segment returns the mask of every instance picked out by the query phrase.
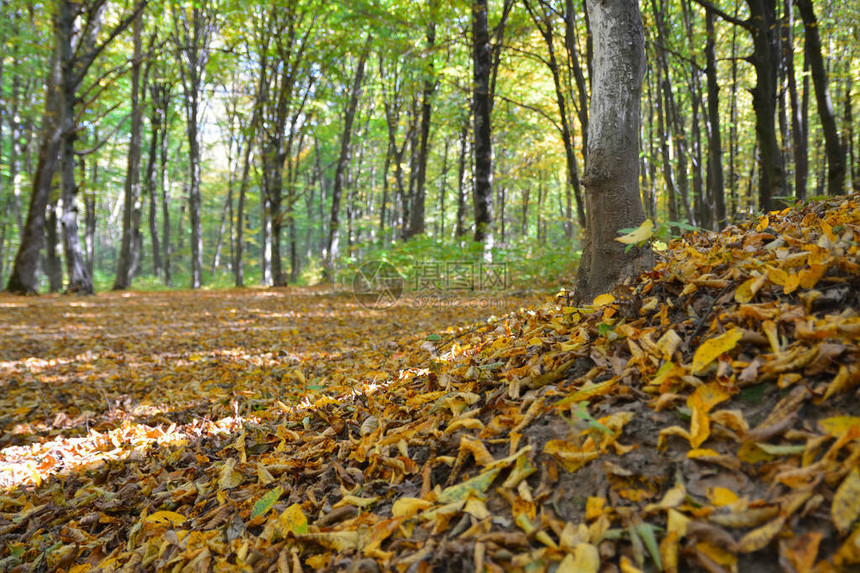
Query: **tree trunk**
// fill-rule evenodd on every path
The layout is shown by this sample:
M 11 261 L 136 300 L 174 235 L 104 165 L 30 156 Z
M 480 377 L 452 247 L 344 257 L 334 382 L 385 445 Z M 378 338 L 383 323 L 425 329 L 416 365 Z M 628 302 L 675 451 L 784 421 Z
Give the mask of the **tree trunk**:
M 795 0 L 803 19 L 806 45 L 806 53 L 810 63 L 819 114 L 824 132 L 828 166 L 828 195 L 837 195 L 845 193 L 845 155 L 837 129 L 835 116 L 828 88 L 828 79 L 822 52 L 817 20 L 810 0 Z
M 721 132 L 719 110 L 719 85 L 717 79 L 715 48 L 716 39 L 714 25 L 714 15 L 707 11 L 706 18 L 707 41 L 706 46 L 706 69 L 708 96 L 707 104 L 708 110 L 708 151 L 707 192 L 709 203 L 715 219 L 715 230 L 720 230 L 727 224 L 723 173 Z
M 173 39 L 176 50 L 183 90 L 183 100 L 186 119 L 186 131 L 189 147 L 189 159 L 188 210 L 190 215 L 191 237 L 191 289 L 198 289 L 202 284 L 203 261 L 202 256 L 202 202 L 200 186 L 201 170 L 201 157 L 199 128 L 200 116 L 200 99 L 210 52 L 210 44 L 213 32 L 214 10 L 213 6 L 206 2 L 197 3 L 189 10 L 172 6 L 173 26 Z
M 804 200 L 806 196 L 806 190 L 808 169 L 807 164 L 807 151 L 804 141 L 803 128 L 801 120 L 801 111 L 798 96 L 798 91 L 795 70 L 794 51 L 793 17 L 792 12 L 793 4 L 792 0 L 785 0 L 785 31 L 784 64 L 787 78 L 790 110 L 790 121 L 792 140 L 792 148 L 794 159 L 795 195 L 798 200 Z
M 422 235 L 425 231 L 426 174 L 428 159 L 428 143 L 431 124 L 432 100 L 435 89 L 436 80 L 433 69 L 433 53 L 435 49 L 437 8 L 440 0 L 428 0 L 429 12 L 429 19 L 427 27 L 426 48 L 429 60 L 427 67 L 424 71 L 425 75 L 422 96 L 420 136 L 417 164 L 416 186 L 413 201 L 411 221 L 409 227 L 409 236 Z
M 62 291 L 63 279 L 62 263 L 60 258 L 60 254 L 62 247 L 60 236 L 58 229 L 59 224 L 57 212 L 58 206 L 53 204 L 49 206 L 49 212 L 45 232 L 46 236 L 45 271 L 48 278 L 49 286 L 49 292 L 56 293 Z
M 329 234 L 326 251 L 326 259 L 324 267 L 324 277 L 326 282 L 334 282 L 334 266 L 339 253 L 339 223 L 341 196 L 345 185 L 347 168 L 350 157 L 350 145 L 352 130 L 362 86 L 366 62 L 370 51 L 372 36 L 368 35 L 358 61 L 344 114 L 344 127 L 341 137 L 340 153 L 338 159 L 332 195 L 332 201 Z
M 648 245 L 642 248 L 635 246 L 625 253 L 625 246 L 615 240 L 620 229 L 639 226 L 645 220 L 638 187 L 638 138 L 640 119 L 641 84 L 645 68 L 643 24 L 637 0 L 586 0 L 595 47 L 587 166 L 584 181 L 586 191 L 588 236 L 577 278 L 575 297 L 580 304 L 607 290 L 615 283 L 651 267 L 653 256 Z
M 163 105 L 164 100 L 162 99 L 162 109 L 164 110 L 163 127 L 161 135 L 159 159 L 160 181 L 162 192 L 161 197 L 163 252 L 164 280 L 166 286 L 172 287 L 171 264 L 172 249 L 171 244 L 170 212 L 169 208 L 170 200 L 170 186 L 168 180 L 168 171 L 167 169 L 168 161 L 167 157 L 169 149 L 169 133 L 167 117 L 167 107 Z M 168 94 L 166 87 L 162 95 Z
M 78 189 L 75 179 L 75 154 L 74 143 L 77 138 L 75 111 L 79 71 L 76 67 L 76 60 L 73 47 L 74 23 L 75 17 L 72 4 L 67 0 L 58 0 L 57 31 L 60 44 L 60 57 L 62 64 L 62 79 L 60 87 L 60 120 L 63 133 L 60 146 L 61 196 L 62 210 L 61 220 L 63 237 L 63 243 L 68 279 L 67 292 L 74 294 L 93 294 L 92 279 L 88 272 L 83 258 L 77 223 L 77 199 Z M 78 38 L 79 43 L 88 41 Z
M 90 180 L 89 190 L 84 194 L 85 214 L 85 248 L 87 269 L 90 275 L 94 277 L 95 257 L 96 216 L 96 196 L 95 189 L 98 189 L 99 165 L 94 158 L 92 165 L 92 176 Z
M 45 96 L 45 109 L 42 119 L 42 131 L 37 166 L 33 182 L 26 222 L 21 232 L 21 239 L 7 288 L 9 292 L 21 294 L 36 294 L 38 290 L 38 280 L 39 256 L 44 239 L 46 210 L 48 205 L 53 177 L 58 165 L 60 143 L 62 136 L 62 126 L 59 115 L 60 111 L 59 87 L 62 80 L 61 62 L 59 52 L 61 38 L 57 37 L 55 51 L 52 55 Z
M 458 182 L 457 209 L 454 235 L 455 239 L 459 239 L 466 234 L 466 177 L 467 163 L 469 156 L 468 152 L 470 117 L 467 113 L 462 125 L 460 136 L 460 149 L 458 161 Z
M 572 125 L 572 118 L 568 115 L 567 104 L 562 86 L 561 73 L 555 50 L 553 24 L 554 14 L 547 12 L 547 7 L 542 5 L 545 13 L 539 15 L 527 0 L 526 6 L 546 45 L 548 56 L 547 65 L 552 75 L 561 128 L 561 134 L 564 147 L 567 166 L 567 178 L 566 185 L 573 190 L 576 202 L 577 221 L 581 229 L 585 229 L 585 215 L 578 166 L 575 154 Z M 573 237 L 572 220 L 569 216 L 565 219 L 565 233 L 568 238 Z M 566 193 L 570 193 L 569 189 Z
M 491 102 L 490 79 L 492 56 L 488 23 L 488 0 L 472 0 L 473 79 L 474 154 L 475 175 L 474 180 L 474 213 L 475 229 L 474 240 L 484 244 L 485 250 L 489 250 L 493 245 L 493 203 L 492 180 Z
M 157 276 L 162 275 L 161 250 L 157 222 L 158 199 L 157 194 L 157 177 L 156 164 L 158 160 L 158 140 L 162 122 L 161 117 L 161 111 L 155 98 L 153 96 L 150 124 L 152 130 L 145 174 L 145 193 L 149 198 L 149 205 L 148 226 L 152 243 L 153 259 L 153 273 Z
M 133 42 L 134 50 L 131 71 L 131 130 L 127 164 L 127 170 L 124 188 L 124 198 L 122 239 L 117 271 L 112 290 L 126 290 L 130 288 L 138 266 L 140 254 L 138 248 L 139 223 L 141 215 L 140 169 L 142 142 L 142 110 L 140 104 L 140 77 L 142 58 L 142 34 L 143 22 L 142 15 L 138 14 L 133 27 Z
M 440 238 L 445 236 L 446 203 L 447 185 L 447 181 L 449 166 L 449 156 L 450 140 L 446 138 L 444 146 L 443 159 L 439 181 L 439 203 L 438 230 L 435 231 L 435 235 Z
M 750 23 L 754 46 L 752 60 L 756 73 L 756 84 L 752 91 L 754 108 L 756 116 L 756 132 L 759 142 L 761 165 L 759 184 L 759 208 L 767 212 L 782 204 L 775 199 L 785 194 L 784 169 L 781 150 L 777 140 L 775 121 L 777 94 L 777 72 L 779 64 L 779 53 L 776 47 L 776 39 L 779 33 L 775 11 L 775 0 L 747 0 L 750 10 Z

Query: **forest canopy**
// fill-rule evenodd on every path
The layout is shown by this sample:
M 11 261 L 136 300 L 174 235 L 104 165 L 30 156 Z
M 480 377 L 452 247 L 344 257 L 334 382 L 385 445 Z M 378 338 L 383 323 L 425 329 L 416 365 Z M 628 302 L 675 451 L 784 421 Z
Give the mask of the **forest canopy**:
M 354 268 L 368 260 L 410 261 L 471 256 L 526 262 L 518 278 L 570 282 L 583 244 L 587 212 L 584 185 L 594 57 L 588 7 L 578 0 L 360 1 L 340 3 L 311 0 L 247 3 L 230 0 L 42 3 L 6 0 L 0 6 L 0 284 L 16 292 L 26 292 L 143 287 L 312 283 L 349 279 Z M 667 237 L 692 228 L 719 230 L 728 223 L 810 197 L 860 188 L 853 106 L 859 81 L 860 9 L 852 2 L 652 0 L 641 3 L 646 59 L 641 100 L 639 186 L 645 216 Z M 488 130 L 487 146 L 476 135 L 479 123 Z M 476 110 L 489 114 L 490 122 L 475 121 Z M 479 52 L 484 80 L 478 81 Z

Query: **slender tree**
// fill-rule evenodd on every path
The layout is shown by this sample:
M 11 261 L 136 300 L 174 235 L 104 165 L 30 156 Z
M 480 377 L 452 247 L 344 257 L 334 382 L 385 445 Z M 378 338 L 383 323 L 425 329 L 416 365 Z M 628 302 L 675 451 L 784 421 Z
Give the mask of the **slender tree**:
M 800 12 L 804 25 L 806 47 L 805 52 L 810 63 L 813 83 L 819 115 L 823 128 L 828 166 L 828 194 L 837 195 L 845 193 L 845 153 L 837 130 L 836 119 L 829 91 L 827 72 L 822 52 L 818 21 L 816 17 L 811 0 L 795 0 Z
M 206 0 L 189 5 L 170 4 L 173 24 L 172 35 L 177 57 L 183 90 L 183 97 L 189 153 L 188 209 L 190 217 L 191 235 L 191 288 L 195 289 L 201 287 L 203 266 L 202 257 L 203 248 L 202 237 L 202 201 L 200 185 L 201 173 L 201 158 L 200 133 L 202 88 L 206 80 L 207 65 L 210 58 L 212 37 L 215 31 L 217 10 L 213 0 Z

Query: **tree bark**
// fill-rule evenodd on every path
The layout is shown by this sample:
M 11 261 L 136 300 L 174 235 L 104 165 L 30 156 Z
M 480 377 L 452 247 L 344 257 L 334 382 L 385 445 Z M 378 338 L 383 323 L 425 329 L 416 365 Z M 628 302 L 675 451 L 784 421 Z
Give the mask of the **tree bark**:
M 727 224 L 723 174 L 721 130 L 719 111 L 719 87 L 717 76 L 715 48 L 716 40 L 714 25 L 714 14 L 706 12 L 706 30 L 707 34 L 706 53 L 706 70 L 708 97 L 707 101 L 708 115 L 708 151 L 707 188 L 710 210 L 714 214 L 715 230 L 721 230 Z
M 428 143 L 431 124 L 432 100 L 435 91 L 436 81 L 434 72 L 433 53 L 435 49 L 436 31 L 436 19 L 438 15 L 438 6 L 439 0 L 428 0 L 429 16 L 426 38 L 426 48 L 429 60 L 425 71 L 424 84 L 422 94 L 420 137 L 417 164 L 416 185 L 414 194 L 409 232 L 410 237 L 423 234 L 425 230 L 426 175 L 428 159 Z
M 469 137 L 470 115 L 467 114 L 462 124 L 460 135 L 460 150 L 458 160 L 458 168 L 457 207 L 454 238 L 458 240 L 466 233 L 466 177 L 469 157 L 468 150 Z
M 139 13 L 133 24 L 133 42 L 134 50 L 131 71 L 131 132 L 128 153 L 126 177 L 124 187 L 124 197 L 122 238 L 117 271 L 112 290 L 126 290 L 130 288 L 139 263 L 138 237 L 141 213 L 140 170 L 142 143 L 142 111 L 140 103 L 140 81 L 142 58 L 142 34 L 143 22 L 142 15 Z
M 37 166 L 33 182 L 26 222 L 21 233 L 21 237 L 13 268 L 7 287 L 8 292 L 20 294 L 36 294 L 38 290 L 38 280 L 39 256 L 44 240 L 46 210 L 48 205 L 53 177 L 58 165 L 60 143 L 62 136 L 62 125 L 60 121 L 60 106 L 59 89 L 62 79 L 61 62 L 59 52 L 59 38 L 57 38 L 48 76 L 45 99 L 45 109 L 42 119 L 42 130 Z
M 345 186 L 347 169 L 350 158 L 350 148 L 352 129 L 361 92 L 366 62 L 370 51 L 372 36 L 368 35 L 356 66 L 347 104 L 344 113 L 344 127 L 341 137 L 340 151 L 336 169 L 332 198 L 329 235 L 326 250 L 326 258 L 324 268 L 324 280 L 329 283 L 334 281 L 334 266 L 339 253 L 339 224 L 341 196 Z
M 493 247 L 493 209 L 491 119 L 492 96 L 490 90 L 490 77 L 492 61 L 492 54 L 488 24 L 488 0 L 473 0 L 472 6 L 473 76 L 474 157 L 475 172 L 474 181 L 474 216 L 475 228 L 474 241 L 484 243 L 485 251 Z
M 845 153 L 837 129 L 835 116 L 829 92 L 827 72 L 822 54 L 818 25 L 811 0 L 795 0 L 800 12 L 804 24 L 806 51 L 810 64 L 817 105 L 825 138 L 825 147 L 827 155 L 828 169 L 828 195 L 834 195 L 845 194 Z
M 214 8 L 208 2 L 202 2 L 189 9 L 172 5 L 173 27 L 173 39 L 176 49 L 184 96 L 183 100 L 186 119 L 186 132 L 189 148 L 189 158 L 188 209 L 190 217 L 191 235 L 191 289 L 198 289 L 202 284 L 203 277 L 202 242 L 202 201 L 200 185 L 201 171 L 201 157 L 199 128 L 200 116 L 200 99 L 210 52 L 210 44 L 213 32 Z
M 637 0 L 586 0 L 594 42 L 594 60 L 587 168 L 584 178 L 588 235 L 578 275 L 575 297 L 579 304 L 588 301 L 620 281 L 653 266 L 653 256 L 648 245 L 642 248 L 635 246 L 625 253 L 625 246 L 615 240 L 621 228 L 638 227 L 645 219 L 638 187 L 638 137 L 640 121 L 641 84 L 645 68 L 643 26 Z
M 145 173 L 145 193 L 149 199 L 148 227 L 152 243 L 153 259 L 153 273 L 157 276 L 162 275 L 161 248 L 158 231 L 157 218 L 158 205 L 157 186 L 158 180 L 156 166 L 158 159 L 158 148 L 159 134 L 162 127 L 162 120 L 163 114 L 155 97 L 151 97 L 151 114 L 150 118 L 151 136 Z

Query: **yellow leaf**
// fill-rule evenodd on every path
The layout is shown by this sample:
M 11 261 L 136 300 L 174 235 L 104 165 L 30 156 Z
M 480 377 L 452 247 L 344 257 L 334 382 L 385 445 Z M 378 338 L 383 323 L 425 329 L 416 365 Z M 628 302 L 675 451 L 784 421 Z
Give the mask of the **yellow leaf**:
M 822 535 L 820 532 L 808 532 L 804 534 L 787 541 L 781 545 L 781 551 L 798 573 L 812 573 Z
M 786 516 L 781 516 L 776 519 L 762 526 L 747 533 L 738 543 L 738 551 L 742 553 L 748 553 L 760 550 L 767 546 L 771 541 L 782 529 L 786 520 Z
M 723 487 L 715 486 L 707 489 L 707 496 L 713 505 L 719 507 L 730 505 L 738 501 L 738 496 L 732 491 Z
M 664 429 L 660 431 L 658 439 L 658 449 L 662 449 L 664 446 L 669 436 L 676 436 L 681 437 L 689 441 L 691 438 L 690 433 L 685 429 L 676 425 Z
M 788 275 L 788 276 L 784 285 L 784 294 L 790 294 L 796 290 L 800 285 L 801 277 L 799 273 L 792 273 Z
M 620 568 L 623 573 L 642 573 L 642 570 L 634 565 L 629 559 L 626 555 L 622 555 L 620 563 Z
M 232 458 L 228 458 L 224 463 L 219 472 L 219 489 L 229 489 L 234 488 L 241 484 L 244 478 L 243 474 L 240 472 L 235 470 L 236 460 Z
M 696 549 L 718 564 L 733 569 L 737 562 L 737 556 L 733 553 L 719 546 L 706 542 L 701 542 L 696 545 Z
M 687 493 L 683 484 L 679 483 L 666 492 L 662 500 L 658 503 L 653 503 L 646 506 L 644 510 L 645 513 L 650 513 L 659 510 L 667 510 L 678 506 L 685 500 Z
M 585 516 L 588 521 L 595 519 L 603 514 L 606 501 L 604 498 L 591 496 L 587 498 Z
M 347 505 L 349 505 L 360 508 L 366 508 L 372 505 L 378 501 L 378 497 L 364 498 L 352 495 L 344 495 L 343 498 L 332 506 L 334 508 L 338 508 Z
M 693 374 L 697 374 L 703 371 L 707 366 L 721 355 L 733 349 L 743 336 L 742 330 L 738 328 L 734 328 L 721 335 L 704 342 L 695 352 L 691 369 Z
M 575 547 L 573 554 L 566 555 L 556 571 L 559 573 L 597 573 L 600 566 L 600 558 L 598 550 L 595 546 L 588 543 L 581 543 Z
M 775 267 L 769 266 L 766 266 L 768 279 L 773 283 L 780 286 L 784 286 L 786 283 L 788 278 L 788 274 L 783 270 Z
M 667 533 L 676 533 L 680 537 L 686 536 L 687 529 L 690 519 L 680 512 L 674 509 L 668 509 L 667 528 Z
M 802 270 L 798 273 L 800 286 L 805 289 L 811 289 L 815 287 L 818 282 L 828 270 L 829 266 L 824 264 L 812 264 L 809 269 Z
M 598 457 L 598 451 L 585 451 L 564 440 L 551 440 L 544 446 L 544 453 L 552 455 L 560 462 L 568 472 L 573 473 L 582 467 L 587 463 Z
M 181 514 L 171 511 L 159 511 L 150 515 L 145 518 L 145 522 L 160 525 L 167 525 L 173 527 L 183 524 L 188 519 Z
M 367 534 L 362 535 L 360 531 L 335 531 L 337 532 L 311 533 L 302 535 L 300 539 L 308 539 L 328 548 L 338 552 L 356 551 L 364 547 L 366 540 Z
M 755 277 L 749 279 L 740 285 L 736 291 L 734 297 L 735 301 L 742 304 L 747 303 L 752 299 L 755 294 L 753 290 L 753 286 L 759 278 Z
M 820 430 L 834 437 L 838 438 L 846 434 L 856 428 L 860 427 L 860 417 L 850 416 L 836 416 L 819 420 L 818 425 Z
M 828 386 L 823 399 L 826 400 L 833 396 L 834 394 L 846 392 L 855 386 L 860 380 L 860 369 L 853 365 L 851 366 L 841 365 L 837 374 Z
M 677 532 L 670 532 L 660 541 L 659 550 L 660 556 L 662 560 L 664 568 L 667 573 L 677 573 L 678 569 L 679 537 Z
M 472 494 L 468 498 L 464 507 L 464 511 L 479 520 L 487 519 L 491 515 L 484 502 Z
M 755 229 L 757 232 L 761 232 L 765 229 L 770 225 L 769 220 L 770 219 L 766 216 L 760 220 Z
M 624 244 L 636 244 L 648 240 L 653 234 L 654 224 L 650 219 L 646 219 L 638 228 L 631 232 L 615 239 L 615 240 Z
M 831 510 L 831 513 L 834 524 L 842 533 L 846 533 L 851 526 L 857 519 L 860 514 L 860 471 L 856 466 L 843 481 L 835 493 Z
M 278 523 L 285 532 L 291 532 L 295 535 L 300 535 L 308 533 L 308 520 L 301 508 L 301 504 L 293 504 L 285 509 L 278 518 Z
M 834 560 L 837 565 L 852 565 L 860 563 L 860 527 L 857 527 L 840 548 L 837 553 Z
M 598 306 L 602 306 L 613 303 L 615 301 L 615 297 L 611 294 L 603 294 L 596 297 L 593 302 L 593 306 L 597 307 Z
M 433 505 L 433 503 L 424 499 L 405 497 L 395 501 L 392 507 L 392 516 L 397 517 L 410 518 L 422 511 L 427 509 Z
M 563 408 L 571 404 L 589 400 L 596 396 L 601 396 L 610 392 L 619 381 L 617 376 L 603 382 L 594 384 L 590 384 L 584 387 L 573 394 L 564 398 L 555 404 L 555 408 Z

